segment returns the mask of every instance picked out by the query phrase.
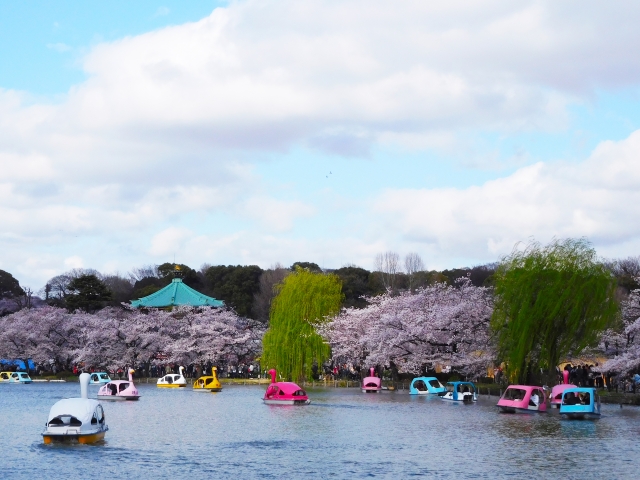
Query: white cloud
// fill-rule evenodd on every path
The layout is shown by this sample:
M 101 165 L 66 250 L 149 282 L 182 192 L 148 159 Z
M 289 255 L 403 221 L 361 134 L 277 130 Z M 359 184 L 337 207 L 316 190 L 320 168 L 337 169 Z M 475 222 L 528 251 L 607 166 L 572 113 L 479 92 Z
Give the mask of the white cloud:
M 164 230 L 153 237 L 151 243 L 150 254 L 156 256 L 165 256 L 175 254 L 184 250 L 183 246 L 185 241 L 194 233 L 184 228 L 171 227 Z
M 162 256 L 194 244 L 194 261 L 247 261 L 267 266 L 276 261 L 314 260 L 332 267 L 351 261 L 369 267 L 366 259 L 387 248 L 424 251 L 436 258 L 493 258 L 527 235 L 589 235 L 600 245 L 635 245 L 637 219 L 630 206 L 637 200 L 636 135 L 620 143 L 603 143 L 583 166 L 542 164 L 526 166 L 511 176 L 468 189 L 406 190 L 391 187 L 371 210 L 336 209 L 311 233 L 296 226 L 321 216 L 326 205 L 269 190 L 253 172 L 251 164 L 276 160 L 279 155 L 301 146 L 332 156 L 368 156 L 373 146 L 453 152 L 469 148 L 468 133 L 539 131 L 562 132 L 570 122 L 566 106 L 589 101 L 596 91 L 639 85 L 640 73 L 640 31 L 633 21 L 640 11 L 638 3 L 528 1 L 426 2 L 250 0 L 230 3 L 202 20 L 94 46 L 82 62 L 88 78 L 54 103 L 37 102 L 26 93 L 0 90 L 0 248 L 13 252 L 10 264 L 34 283 L 65 267 L 65 259 L 77 257 L 93 265 L 116 265 L 124 271 L 147 255 Z M 333 226 L 355 217 L 360 230 Z M 63 43 L 49 46 L 64 51 Z M 323 188 L 309 183 L 308 190 Z
M 65 259 L 64 260 L 64 266 L 68 269 L 82 268 L 84 266 L 84 262 L 82 258 L 79 256 L 73 256 Z
M 397 242 L 422 244 L 437 260 L 457 258 L 474 258 L 489 261 L 509 252 L 517 241 L 526 241 L 531 235 L 545 242 L 554 237 L 589 237 L 603 254 L 621 254 L 621 246 L 632 241 L 640 246 L 640 212 L 634 207 L 640 200 L 640 131 L 636 131 L 629 138 L 619 142 L 602 142 L 585 162 L 579 163 L 536 164 L 522 168 L 509 176 L 464 189 L 389 189 L 375 201 L 374 211 L 382 215 L 384 227 L 397 234 Z
M 261 224 L 263 228 L 269 231 L 287 231 L 291 229 L 296 218 L 312 216 L 315 212 L 314 208 L 299 201 L 284 201 L 265 196 L 266 197 L 252 197 L 247 200 L 244 205 L 243 212 L 247 216 L 256 220 Z

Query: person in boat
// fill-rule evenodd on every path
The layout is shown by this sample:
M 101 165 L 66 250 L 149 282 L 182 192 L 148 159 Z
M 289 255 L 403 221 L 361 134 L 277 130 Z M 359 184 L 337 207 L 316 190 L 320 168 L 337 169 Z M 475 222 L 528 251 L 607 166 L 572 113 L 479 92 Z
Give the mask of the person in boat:
M 574 392 L 569 392 L 565 395 L 563 403 L 566 405 L 574 405 L 577 403 L 577 399 Z
M 109 388 L 110 386 L 111 395 L 116 395 L 117 393 L 117 386 L 114 384 L 110 384 Z
M 590 403 L 590 395 L 588 392 L 584 392 L 579 394 L 579 403 L 582 405 L 589 405 Z
M 539 397 L 537 391 L 534 391 L 531 396 L 530 398 L 530 402 L 531 406 L 535 406 L 535 407 L 539 406 Z

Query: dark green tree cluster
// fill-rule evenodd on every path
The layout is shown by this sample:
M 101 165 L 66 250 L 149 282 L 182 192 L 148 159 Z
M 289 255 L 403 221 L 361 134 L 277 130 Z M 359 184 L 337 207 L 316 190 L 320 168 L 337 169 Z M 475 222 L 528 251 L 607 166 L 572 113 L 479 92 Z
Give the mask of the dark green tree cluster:
M 556 365 L 568 355 L 577 355 L 597 340 L 599 334 L 615 321 L 618 307 L 615 297 L 616 281 L 610 270 L 597 259 L 595 251 L 585 239 L 555 241 L 544 247 L 533 241 L 523 250 L 516 250 L 509 256 L 503 259 L 494 275 L 495 292 L 495 306 L 491 324 L 497 338 L 499 360 L 506 362 L 508 373 L 512 381 L 532 382 L 542 369 L 547 372 L 547 380 L 554 378 Z
M 24 295 L 24 291 L 21 287 L 17 279 L 16 279 L 9 273 L 3 270 L 0 270 L 0 298 L 13 298 L 19 296 Z
M 343 307 L 351 307 L 362 308 L 367 305 L 366 301 L 361 297 L 366 296 L 374 296 L 384 292 L 384 288 L 377 275 L 365 269 L 354 266 L 347 266 L 333 271 L 332 273 L 338 276 L 342 283 L 342 291 L 344 298 Z
M 112 296 L 111 292 L 107 287 L 96 275 L 91 274 L 89 275 L 83 275 L 72 280 L 68 286 L 68 294 L 66 298 L 66 307 L 71 312 L 80 310 L 91 313 L 104 308 Z
M 260 278 L 263 272 L 261 268 L 255 265 L 245 266 L 225 266 L 222 265 L 209 267 L 204 273 L 204 275 L 207 292 L 217 299 L 223 300 L 225 304 L 233 308 L 238 315 L 251 318 L 256 318 L 253 311 L 254 299 L 260 288 Z

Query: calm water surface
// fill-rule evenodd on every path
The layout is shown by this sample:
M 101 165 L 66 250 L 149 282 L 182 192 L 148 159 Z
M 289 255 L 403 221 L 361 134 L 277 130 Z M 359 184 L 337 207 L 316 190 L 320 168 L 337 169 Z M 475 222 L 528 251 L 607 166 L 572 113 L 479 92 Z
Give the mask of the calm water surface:
M 196 393 L 188 389 L 158 389 L 153 385 L 138 385 L 142 396 L 140 402 L 103 403 L 109 428 L 104 445 L 44 446 L 40 437 L 50 407 L 60 398 L 79 396 L 78 383 L 22 385 L 0 384 L 0 451 L 3 455 L 0 477 L 24 479 L 87 478 L 293 478 L 405 478 L 415 476 L 442 478 L 640 478 L 640 409 L 603 405 L 603 417 L 596 422 L 560 420 L 557 413 L 530 415 L 499 415 L 494 406 L 498 398 L 483 396 L 477 405 L 451 404 L 435 398 L 414 397 L 404 392 L 385 392 L 375 395 L 362 394 L 358 389 L 308 389 L 312 405 L 299 407 L 265 406 L 261 401 L 264 386 L 229 386 L 218 394 Z M 90 387 L 90 396 L 96 396 L 97 387 Z

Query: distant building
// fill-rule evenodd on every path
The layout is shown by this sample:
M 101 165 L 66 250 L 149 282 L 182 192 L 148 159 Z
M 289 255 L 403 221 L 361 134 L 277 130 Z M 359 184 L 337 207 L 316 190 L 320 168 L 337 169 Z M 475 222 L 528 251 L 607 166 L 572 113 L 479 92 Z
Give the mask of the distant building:
M 131 306 L 135 308 L 169 308 L 175 306 L 187 306 L 200 307 L 204 306 L 217 307 L 224 307 L 224 302 L 208 296 L 201 293 L 183 283 L 180 274 L 179 267 L 176 266 L 176 270 L 174 274 L 176 276 L 169 285 L 150 295 L 131 302 Z

